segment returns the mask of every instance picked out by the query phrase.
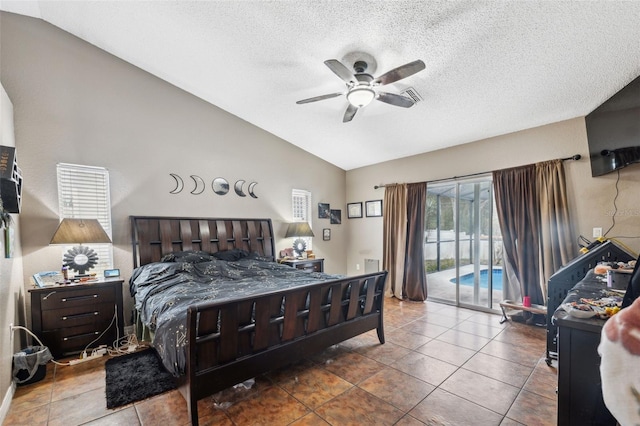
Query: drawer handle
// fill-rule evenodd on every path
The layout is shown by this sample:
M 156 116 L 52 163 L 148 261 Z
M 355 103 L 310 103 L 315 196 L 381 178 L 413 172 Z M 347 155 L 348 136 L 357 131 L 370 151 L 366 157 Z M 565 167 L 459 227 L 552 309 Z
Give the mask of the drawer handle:
M 83 334 L 74 336 L 68 337 L 63 338 L 63 341 L 68 341 L 74 339 L 82 338 L 88 336 L 97 335 L 101 333 L 97 331 L 96 332 Z
M 92 294 L 94 295 L 78 296 L 66 298 L 62 298 L 61 300 L 62 302 L 73 301 L 90 299 L 94 298 L 98 298 L 98 295 L 96 294 Z
M 63 315 L 62 320 L 73 319 L 91 316 L 95 316 L 99 315 L 99 312 L 97 311 L 93 312 L 91 312 L 73 315 L 68 316 L 64 316 Z

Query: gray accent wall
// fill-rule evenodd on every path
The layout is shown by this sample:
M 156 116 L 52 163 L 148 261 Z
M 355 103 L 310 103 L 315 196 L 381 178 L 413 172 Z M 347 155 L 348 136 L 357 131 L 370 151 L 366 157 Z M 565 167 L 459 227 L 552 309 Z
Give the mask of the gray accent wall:
M 31 285 L 31 275 L 38 271 L 59 269 L 62 262 L 62 248 L 48 245 L 59 221 L 55 164 L 60 162 L 105 167 L 110 173 L 114 252 L 114 267 L 120 268 L 124 279 L 129 280 L 132 268 L 129 215 L 220 217 L 268 217 L 273 220 L 277 251 L 290 246 L 293 239 L 285 239 L 286 225 L 291 219 L 291 189 L 311 190 L 313 207 L 319 202 L 328 203 L 334 208 L 343 209 L 345 197 L 345 171 L 188 93 L 41 20 L 0 11 L 0 80 L 14 106 L 16 145 L 24 182 L 22 210 L 18 220 L 23 255 L 12 262 L 14 281 L 9 289 L 5 283 L 5 264 L 2 260 L 2 304 L 14 302 L 14 293 L 22 296 Z M 346 269 L 346 225 L 329 225 L 329 219 L 318 219 L 315 207 L 312 227 L 319 237 L 313 239 L 313 249 L 317 256 L 325 258 L 325 271 L 332 273 L 344 273 Z M 11 365 L 8 346 L 2 344 L 2 358 L 0 364 L 0 393 L 8 388 Z M 233 183 L 240 180 L 259 183 L 254 187 L 257 198 L 237 196 L 233 190 Z M 223 197 L 214 193 L 210 184 L 215 177 L 223 177 L 232 184 L 231 191 Z M 0 315 L 0 343 L 4 343 L 10 314 L 4 309 Z M 195 184 L 189 175 L 199 175 L 206 183 L 205 191 L 198 195 L 191 194 Z M 184 180 L 185 189 L 177 194 L 170 194 L 176 183 L 169 173 L 179 174 Z M 125 324 L 130 322 L 131 299 L 125 283 Z M 331 241 L 322 241 L 322 228 L 332 228 Z

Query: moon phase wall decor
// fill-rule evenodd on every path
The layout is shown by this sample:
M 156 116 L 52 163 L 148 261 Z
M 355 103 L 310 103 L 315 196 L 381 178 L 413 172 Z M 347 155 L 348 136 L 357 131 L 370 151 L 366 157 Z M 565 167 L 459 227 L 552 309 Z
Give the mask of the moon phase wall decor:
M 246 181 L 241 179 L 235 182 L 234 186 L 234 190 L 237 195 L 241 197 L 245 197 L 248 195 L 256 200 L 258 197 L 255 193 L 255 188 L 258 183 L 254 181 L 249 183 L 245 193 L 244 186 Z M 218 195 L 226 195 L 230 189 L 230 184 L 225 178 L 217 177 L 212 181 L 211 185 L 213 192 Z M 190 193 L 194 195 L 202 194 L 206 190 L 206 185 L 203 178 L 197 175 L 190 175 L 190 176 L 194 183 L 194 188 Z M 177 194 L 183 191 L 185 184 L 183 178 L 179 175 L 171 172 L 170 175 L 175 181 L 175 188 L 168 192 L 172 194 Z
M 257 182 L 251 182 L 248 187 L 248 191 L 249 195 L 253 198 L 258 198 L 254 191 L 255 187 L 257 184 Z
M 234 187 L 236 194 L 241 197 L 245 197 L 247 195 L 243 192 L 243 188 L 245 181 L 246 180 L 239 180 L 235 183 Z
M 212 182 L 212 186 L 213 192 L 219 195 L 224 195 L 228 193 L 229 191 L 229 184 L 227 180 L 223 178 L 215 178 Z
M 189 176 L 192 178 L 195 184 L 194 188 L 191 192 L 191 194 L 197 195 L 202 193 L 205 189 L 205 184 L 203 179 L 200 176 L 194 175 Z
M 171 176 L 175 179 L 176 187 L 171 191 L 169 192 L 172 194 L 176 194 L 182 191 L 184 187 L 184 182 L 180 176 L 176 174 L 171 173 L 170 176 Z

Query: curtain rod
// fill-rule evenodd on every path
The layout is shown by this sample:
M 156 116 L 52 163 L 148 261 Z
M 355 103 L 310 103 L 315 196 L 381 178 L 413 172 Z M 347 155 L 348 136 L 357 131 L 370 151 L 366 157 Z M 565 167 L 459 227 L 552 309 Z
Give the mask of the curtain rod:
M 450 178 L 434 179 L 436 180 L 425 181 L 426 183 L 430 183 L 456 179 L 471 177 L 487 174 L 493 172 L 479 172 L 465 175 L 457 176 Z M 573 160 L 579 160 L 582 158 L 580 154 L 576 154 L 569 157 L 559 159 L 562 161 Z M 377 189 L 389 186 L 394 186 L 398 183 L 392 183 L 390 184 L 385 184 L 375 185 L 373 189 Z

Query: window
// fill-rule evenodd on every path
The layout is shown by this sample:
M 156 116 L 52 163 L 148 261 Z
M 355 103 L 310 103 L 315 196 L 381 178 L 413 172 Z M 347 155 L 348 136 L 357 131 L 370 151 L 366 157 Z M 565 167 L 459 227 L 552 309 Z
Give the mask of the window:
M 69 164 L 57 164 L 57 177 L 60 221 L 65 218 L 86 219 L 97 219 L 100 223 L 109 237 L 112 238 L 112 232 L 110 202 L 109 172 L 104 168 Z M 111 269 L 113 265 L 113 251 L 112 244 L 91 244 L 91 248 L 95 251 L 98 257 L 98 263 L 91 271 L 99 274 L 106 269 Z M 73 246 L 64 247 L 64 253 Z
M 311 217 L 312 219 L 312 209 L 311 192 L 305 190 L 293 189 L 292 192 L 292 221 L 297 222 L 308 222 L 310 227 L 312 228 Z M 302 239 L 305 241 L 307 250 L 312 250 L 312 237 L 303 237 Z

